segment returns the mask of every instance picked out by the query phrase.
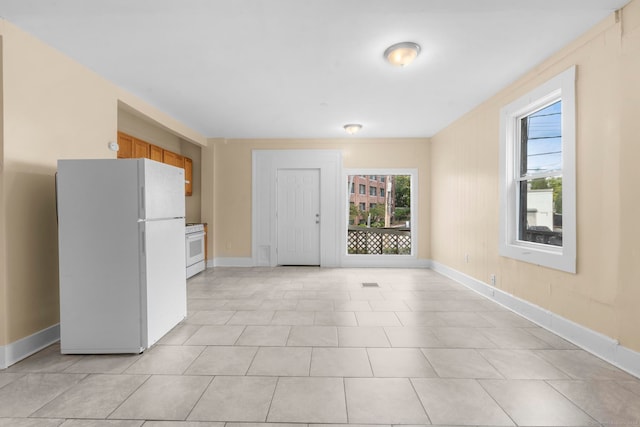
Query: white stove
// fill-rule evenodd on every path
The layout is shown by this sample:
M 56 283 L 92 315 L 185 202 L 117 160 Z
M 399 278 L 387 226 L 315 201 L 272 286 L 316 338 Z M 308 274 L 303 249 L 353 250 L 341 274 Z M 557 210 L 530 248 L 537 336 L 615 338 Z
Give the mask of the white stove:
M 186 240 L 186 277 L 189 278 L 206 269 L 205 250 L 205 232 L 203 224 L 186 224 L 185 230 Z

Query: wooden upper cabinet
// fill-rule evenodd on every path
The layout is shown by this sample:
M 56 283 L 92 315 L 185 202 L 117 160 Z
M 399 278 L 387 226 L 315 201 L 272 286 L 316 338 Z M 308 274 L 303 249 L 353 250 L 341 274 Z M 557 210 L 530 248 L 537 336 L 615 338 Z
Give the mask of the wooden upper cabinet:
M 185 169 L 185 195 L 192 196 L 193 163 L 191 159 L 171 151 L 163 149 L 155 145 L 118 131 L 118 139 L 119 149 L 117 153 L 118 158 L 146 158 Z
M 136 139 L 138 138 L 133 138 L 133 158 L 149 158 L 149 144 L 146 142 L 142 140 Z
M 164 163 L 178 167 L 184 168 L 184 157 L 181 155 L 167 150 L 163 150 L 163 161 Z
M 133 142 L 134 138 L 124 133 L 118 132 L 118 141 L 119 149 L 117 153 L 117 158 L 133 158 Z
M 162 148 L 152 144 L 149 144 L 149 158 L 156 161 L 163 162 L 163 152 Z
M 186 196 L 191 196 L 193 188 L 192 184 L 193 176 L 193 162 L 191 158 L 184 157 L 185 182 L 185 192 Z

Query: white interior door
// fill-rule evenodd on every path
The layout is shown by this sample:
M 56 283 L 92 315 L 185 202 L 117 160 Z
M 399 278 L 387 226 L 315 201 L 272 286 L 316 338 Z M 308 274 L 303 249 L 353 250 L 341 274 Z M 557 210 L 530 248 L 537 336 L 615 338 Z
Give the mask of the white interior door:
M 279 265 L 320 265 L 320 169 L 278 169 L 277 174 L 277 257 Z

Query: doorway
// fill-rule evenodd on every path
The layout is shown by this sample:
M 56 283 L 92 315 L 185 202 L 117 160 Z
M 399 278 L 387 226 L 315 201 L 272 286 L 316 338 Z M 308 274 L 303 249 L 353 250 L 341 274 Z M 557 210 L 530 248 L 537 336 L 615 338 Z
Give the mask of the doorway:
M 314 170 L 319 179 L 318 190 L 319 211 L 313 213 L 313 223 L 315 226 L 315 214 L 319 213 L 318 241 L 319 261 L 316 257 L 313 265 L 324 267 L 336 267 L 340 265 L 341 258 L 340 254 L 341 238 L 343 231 L 343 198 L 339 196 L 343 193 L 342 176 L 342 156 L 340 150 L 253 150 L 252 191 L 252 257 L 246 265 L 265 266 L 275 266 L 284 262 L 294 262 L 289 260 L 279 260 L 278 251 L 278 186 L 277 181 L 279 170 Z
M 277 264 L 282 265 L 320 265 L 320 169 L 277 169 Z

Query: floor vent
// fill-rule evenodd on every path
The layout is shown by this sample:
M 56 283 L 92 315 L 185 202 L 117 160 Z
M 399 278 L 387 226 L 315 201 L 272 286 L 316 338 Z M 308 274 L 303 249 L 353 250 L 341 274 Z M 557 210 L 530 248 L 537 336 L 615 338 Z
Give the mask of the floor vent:
M 366 288 L 373 287 L 379 287 L 379 284 L 375 282 L 363 282 L 362 285 L 362 287 Z

